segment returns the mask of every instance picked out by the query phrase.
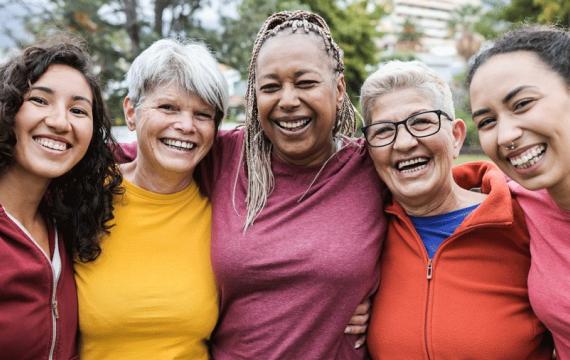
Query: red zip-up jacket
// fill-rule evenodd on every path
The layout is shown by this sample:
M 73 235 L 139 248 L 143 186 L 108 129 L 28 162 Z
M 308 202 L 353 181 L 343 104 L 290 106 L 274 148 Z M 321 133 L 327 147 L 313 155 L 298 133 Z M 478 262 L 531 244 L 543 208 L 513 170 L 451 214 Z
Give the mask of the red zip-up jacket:
M 26 230 L 0 206 L 0 359 L 36 360 L 51 359 L 57 360 L 61 359 L 65 360 L 77 358 L 76 344 L 77 330 L 77 298 L 71 259 L 67 256 L 62 239 L 57 240 L 61 263 L 61 271 L 59 279 L 55 279 L 50 261 L 46 255 L 28 234 Z M 50 243 L 54 243 L 57 238 L 54 231 L 50 229 Z
M 373 303 L 368 340 L 369 351 L 374 359 L 438 360 L 449 359 L 513 360 L 534 359 L 552 359 L 552 345 L 550 337 L 545 328 L 534 315 L 529 303 L 527 288 L 527 277 L 530 265 L 529 239 L 521 208 L 512 198 L 503 173 L 491 163 L 477 162 L 456 167 L 453 172 L 456 182 L 465 189 L 480 188 L 487 197 L 440 246 L 431 260 L 410 219 L 399 204 L 393 202 L 385 209 L 388 216 L 388 229 L 381 260 L 381 278 L 379 288 Z

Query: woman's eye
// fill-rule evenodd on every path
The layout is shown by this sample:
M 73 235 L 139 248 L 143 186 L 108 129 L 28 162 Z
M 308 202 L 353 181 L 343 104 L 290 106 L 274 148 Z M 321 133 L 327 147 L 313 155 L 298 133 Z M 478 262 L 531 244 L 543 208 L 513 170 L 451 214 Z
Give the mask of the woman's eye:
M 277 84 L 265 84 L 260 87 L 260 91 L 266 93 L 270 93 L 275 92 L 279 90 L 279 85 Z
M 41 97 L 37 96 L 32 96 L 28 98 L 28 100 L 34 103 L 42 105 L 47 105 L 47 100 Z
M 484 118 L 477 123 L 477 129 L 480 130 L 491 127 L 495 122 L 495 119 L 491 117 L 486 117 L 488 118 Z
M 316 85 L 317 83 L 317 81 L 311 80 L 303 80 L 297 82 L 297 86 L 301 88 L 310 88 Z
M 175 105 L 169 104 L 162 104 L 158 106 L 158 109 L 168 112 L 173 112 L 178 110 L 178 109 Z
M 519 111 L 524 110 L 532 103 L 536 100 L 533 99 L 522 99 L 514 104 L 513 109 L 515 112 Z
M 215 117 L 212 114 L 203 112 L 204 113 L 198 113 L 196 114 L 196 118 L 199 120 L 208 121 L 213 119 Z
M 69 110 L 74 114 L 78 115 L 87 116 L 89 115 L 88 111 L 85 110 L 81 108 L 74 107 Z

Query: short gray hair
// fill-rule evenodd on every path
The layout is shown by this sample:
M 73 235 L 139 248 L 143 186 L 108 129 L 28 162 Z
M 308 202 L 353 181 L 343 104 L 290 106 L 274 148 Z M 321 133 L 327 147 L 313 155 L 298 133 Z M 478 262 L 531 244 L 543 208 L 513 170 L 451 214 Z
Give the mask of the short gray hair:
M 360 98 L 361 108 L 365 124 L 370 124 L 372 115 L 371 112 L 376 99 L 381 96 L 397 90 L 413 88 L 420 90 L 430 96 L 434 105 L 454 119 L 455 113 L 451 90 L 446 81 L 433 70 L 420 61 L 391 61 L 381 65 L 379 69 L 368 77 L 362 86 Z
M 135 58 L 126 76 L 128 87 L 128 96 L 137 107 L 145 96 L 160 86 L 174 83 L 187 92 L 195 94 L 216 109 L 216 126 L 226 114 L 229 99 L 227 82 L 218 68 L 218 63 L 207 48 L 203 44 L 192 42 L 184 42 L 171 39 L 162 39 L 155 42 Z

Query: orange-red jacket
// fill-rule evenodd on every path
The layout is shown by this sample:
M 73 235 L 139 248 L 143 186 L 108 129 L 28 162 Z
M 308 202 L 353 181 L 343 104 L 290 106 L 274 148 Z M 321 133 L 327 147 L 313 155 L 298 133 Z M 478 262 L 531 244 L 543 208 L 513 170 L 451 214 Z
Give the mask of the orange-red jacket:
M 527 277 L 530 265 L 529 238 L 521 209 L 511 196 L 503 174 L 492 163 L 476 162 L 454 168 L 454 178 L 460 186 L 467 189 L 477 188 L 489 195 L 440 246 L 433 258 L 429 259 L 423 243 L 409 218 L 399 204 L 393 203 L 386 207 L 388 218 L 388 229 L 381 260 L 381 278 L 379 288 L 373 303 L 368 342 L 370 353 L 374 359 L 432 359 L 490 359 L 494 360 L 551 359 L 552 347 L 550 336 L 535 316 L 530 306 L 527 291 Z

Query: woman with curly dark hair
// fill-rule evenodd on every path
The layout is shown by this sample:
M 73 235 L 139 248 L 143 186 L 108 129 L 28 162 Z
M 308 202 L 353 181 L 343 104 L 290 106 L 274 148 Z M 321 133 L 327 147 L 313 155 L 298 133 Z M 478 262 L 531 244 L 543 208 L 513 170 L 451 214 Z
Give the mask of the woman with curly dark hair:
M 28 47 L 0 67 L 0 265 L 0 346 L 3 358 L 20 359 L 69 359 L 76 356 L 77 304 L 71 255 L 81 261 L 95 260 L 99 253 L 98 236 L 109 231 L 107 221 L 113 218 L 112 197 L 120 192 L 121 176 L 114 164 L 108 145 L 113 143 L 110 133 L 110 120 L 106 113 L 99 84 L 93 74 L 90 59 L 80 42 L 74 39 L 59 37 L 51 42 Z

